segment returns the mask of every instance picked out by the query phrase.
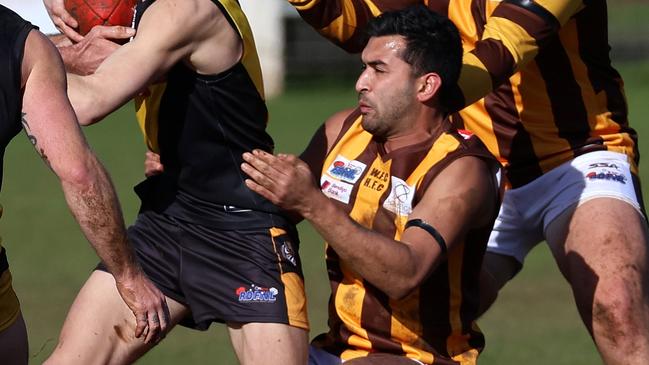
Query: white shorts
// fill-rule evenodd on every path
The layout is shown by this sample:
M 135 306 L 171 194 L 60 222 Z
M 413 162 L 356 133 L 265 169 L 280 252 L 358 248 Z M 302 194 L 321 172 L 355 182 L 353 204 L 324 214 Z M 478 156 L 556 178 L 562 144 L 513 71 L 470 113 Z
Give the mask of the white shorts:
M 524 186 L 506 191 L 488 243 L 487 251 L 514 257 L 521 263 L 534 246 L 545 239 L 545 231 L 551 222 L 567 209 L 574 207 L 594 198 L 607 197 L 621 200 L 633 206 L 640 214 L 644 215 L 638 195 L 640 190 L 637 182 L 631 174 L 627 156 L 621 153 L 606 151 L 598 151 L 584 154 L 559 166 Z

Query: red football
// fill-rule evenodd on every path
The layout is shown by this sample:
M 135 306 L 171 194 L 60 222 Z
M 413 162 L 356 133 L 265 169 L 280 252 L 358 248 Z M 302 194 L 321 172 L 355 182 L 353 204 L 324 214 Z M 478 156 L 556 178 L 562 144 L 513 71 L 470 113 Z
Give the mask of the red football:
M 134 13 L 134 7 L 137 0 L 65 0 L 64 3 L 67 10 L 79 23 L 77 30 L 81 35 L 87 34 L 94 25 L 114 25 L 131 26 Z

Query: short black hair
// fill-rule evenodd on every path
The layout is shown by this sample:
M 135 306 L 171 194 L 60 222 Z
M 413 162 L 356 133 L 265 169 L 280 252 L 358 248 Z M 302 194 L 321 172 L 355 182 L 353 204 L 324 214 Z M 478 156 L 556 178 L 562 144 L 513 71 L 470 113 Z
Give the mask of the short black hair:
M 371 20 L 366 31 L 367 37 L 376 37 L 394 35 L 399 35 L 404 37 L 406 41 L 406 48 L 401 53 L 400 57 L 406 62 L 412 66 L 414 75 L 419 76 L 429 72 L 435 72 L 440 76 L 442 83 L 440 94 L 442 106 L 448 106 L 449 98 L 456 89 L 462 63 L 462 57 L 463 53 L 460 35 L 455 25 L 446 17 L 440 15 L 423 5 L 419 4 L 395 11 L 386 12 Z

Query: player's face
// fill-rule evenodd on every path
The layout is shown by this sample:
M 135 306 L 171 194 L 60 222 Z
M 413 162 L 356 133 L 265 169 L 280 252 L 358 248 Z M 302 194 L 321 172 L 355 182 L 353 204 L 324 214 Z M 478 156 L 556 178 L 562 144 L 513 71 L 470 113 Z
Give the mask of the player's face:
M 408 115 L 414 112 L 413 106 L 416 102 L 416 89 L 411 66 L 401 59 L 400 55 L 406 47 L 406 42 L 403 36 L 389 36 L 373 37 L 369 41 L 362 54 L 364 69 L 356 84 L 356 89 L 359 94 L 359 106 L 363 117 L 362 122 L 363 128 L 377 137 L 386 138 L 395 134 L 408 125 Z

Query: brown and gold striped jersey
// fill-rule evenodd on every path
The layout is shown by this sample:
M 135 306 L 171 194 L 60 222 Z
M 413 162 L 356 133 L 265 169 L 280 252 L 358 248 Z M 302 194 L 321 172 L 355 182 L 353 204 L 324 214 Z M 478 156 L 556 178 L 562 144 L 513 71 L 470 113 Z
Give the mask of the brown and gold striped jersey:
M 507 167 L 508 177 L 514 187 L 520 186 L 578 155 L 595 150 L 610 150 L 626 154 L 636 173 L 638 157 L 635 131 L 629 127 L 622 79 L 610 63 L 607 27 L 607 8 L 605 0 L 306 0 L 289 0 L 304 19 L 326 37 L 349 51 L 359 52 L 364 44 L 363 28 L 370 19 L 385 11 L 399 9 L 417 3 L 424 3 L 431 9 L 450 18 L 459 29 L 465 50 L 464 63 L 459 83 L 462 94 L 458 93 L 457 108 L 468 105 L 453 118 L 457 125 L 475 132 L 487 146 Z
M 375 352 L 403 355 L 430 364 L 473 364 L 484 345 L 484 338 L 475 323 L 478 307 L 478 276 L 491 225 L 469 231 L 464 242 L 453 247 L 447 257 L 417 289 L 401 300 L 392 299 L 361 277 L 328 246 L 325 254 L 332 291 L 329 304 L 329 332 L 316 338 L 313 344 L 345 359 L 367 356 Z M 383 148 L 383 144 L 362 128 L 360 114 L 357 109 L 347 118 L 335 143 L 324 159 L 320 180 L 322 192 L 333 200 L 359 224 L 398 241 L 404 230 L 408 217 L 436 176 L 453 161 L 464 156 L 478 156 L 494 166 L 499 164 L 478 138 L 469 132 L 457 131 L 446 118 L 443 131 L 425 141 L 387 152 Z M 498 212 L 494 209 L 492 222 Z

